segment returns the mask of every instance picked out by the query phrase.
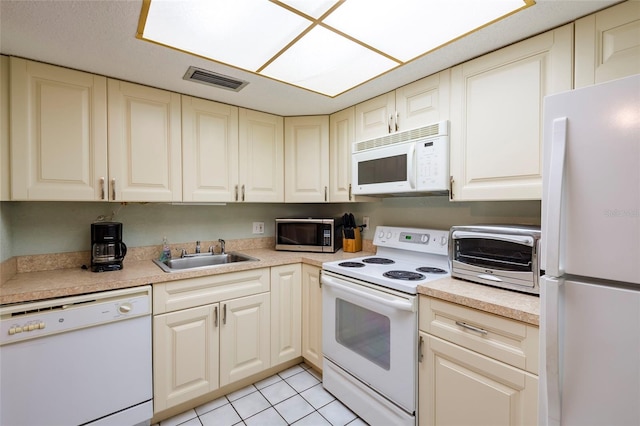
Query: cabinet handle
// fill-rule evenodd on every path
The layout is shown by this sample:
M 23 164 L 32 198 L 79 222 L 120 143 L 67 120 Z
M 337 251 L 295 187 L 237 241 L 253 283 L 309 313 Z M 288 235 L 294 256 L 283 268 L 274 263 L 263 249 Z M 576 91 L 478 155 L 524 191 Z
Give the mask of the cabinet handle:
M 388 133 L 391 133 L 392 131 L 391 125 L 393 118 L 392 114 L 391 116 L 390 114 L 388 121 Z
M 421 363 L 423 359 L 423 350 L 424 340 L 423 336 L 419 336 L 418 355 L 418 361 Z
M 223 304 L 223 319 L 222 321 L 223 325 L 226 325 L 226 319 L 227 305 L 225 304 Z
M 324 201 L 326 202 L 328 201 L 327 194 L 327 188 L 329 187 L 325 186 L 324 189 Z
M 454 198 L 453 186 L 454 182 L 454 178 L 451 174 L 450 176 L 450 180 L 449 184 L 450 188 L 450 200 L 453 200 Z
M 484 335 L 488 334 L 489 333 L 485 330 L 468 324 L 460 321 L 456 321 L 455 324 L 459 326 Z
M 100 181 L 101 200 L 104 200 L 105 198 L 105 177 L 100 177 L 99 183 Z
M 112 201 L 115 201 L 116 199 L 116 179 L 114 178 L 113 177 L 111 181 L 112 189 Z
M 238 185 L 235 185 L 235 200 L 237 203 L 238 199 Z
M 243 183 L 242 188 L 242 202 L 246 201 L 245 200 L 245 186 Z
M 348 200 L 351 201 L 352 201 L 352 185 L 350 182 L 348 190 Z
M 218 306 L 215 306 L 214 309 L 214 326 L 217 327 L 218 327 Z
M 397 111 L 395 113 L 395 131 L 397 132 L 399 129 L 399 115 Z

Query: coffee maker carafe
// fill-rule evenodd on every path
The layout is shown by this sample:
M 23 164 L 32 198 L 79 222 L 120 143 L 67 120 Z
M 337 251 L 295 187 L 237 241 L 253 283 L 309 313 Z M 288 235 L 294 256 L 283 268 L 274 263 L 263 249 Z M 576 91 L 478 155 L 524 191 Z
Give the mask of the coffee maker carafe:
M 91 270 L 94 272 L 99 272 L 120 270 L 124 267 L 122 263 L 128 249 L 122 240 L 122 223 L 116 222 L 97 222 L 91 224 Z

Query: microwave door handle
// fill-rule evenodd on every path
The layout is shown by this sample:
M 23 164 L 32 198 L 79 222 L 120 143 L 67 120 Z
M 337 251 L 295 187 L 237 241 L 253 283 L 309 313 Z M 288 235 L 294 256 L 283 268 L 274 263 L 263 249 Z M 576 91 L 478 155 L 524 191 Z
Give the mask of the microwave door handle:
M 412 190 L 416 189 L 416 154 L 415 156 L 416 147 L 414 143 L 407 154 L 407 162 L 408 168 L 407 172 L 409 185 Z

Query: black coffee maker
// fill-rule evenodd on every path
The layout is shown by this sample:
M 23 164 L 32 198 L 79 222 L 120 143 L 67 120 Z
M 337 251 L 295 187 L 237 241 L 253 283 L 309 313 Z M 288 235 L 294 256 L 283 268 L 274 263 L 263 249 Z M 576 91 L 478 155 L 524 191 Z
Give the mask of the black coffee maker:
M 123 269 L 123 261 L 127 251 L 127 247 L 122 240 L 122 223 L 116 222 L 97 222 L 91 224 L 91 270 L 94 272 L 114 271 Z

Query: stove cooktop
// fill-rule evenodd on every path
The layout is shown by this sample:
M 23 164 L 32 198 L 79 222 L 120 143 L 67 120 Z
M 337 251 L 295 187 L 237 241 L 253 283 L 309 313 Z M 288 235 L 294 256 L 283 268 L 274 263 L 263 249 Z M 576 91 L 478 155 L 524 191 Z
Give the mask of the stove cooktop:
M 448 231 L 424 229 L 380 226 L 376 228 L 373 244 L 377 247 L 376 254 L 353 259 L 327 262 L 322 265 L 324 270 L 369 283 L 411 294 L 417 294 L 417 286 L 449 275 L 448 248 Z

